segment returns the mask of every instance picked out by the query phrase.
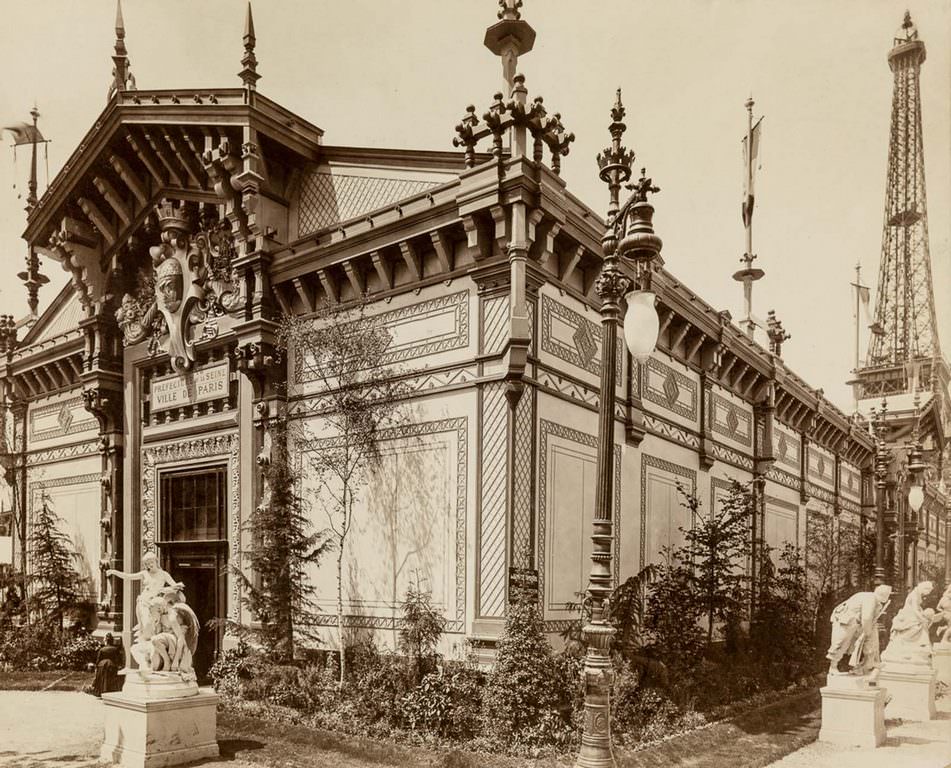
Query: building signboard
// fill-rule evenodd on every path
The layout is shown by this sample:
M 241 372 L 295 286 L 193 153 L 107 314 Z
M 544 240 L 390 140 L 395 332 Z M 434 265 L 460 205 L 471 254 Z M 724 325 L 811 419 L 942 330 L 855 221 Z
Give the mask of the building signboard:
M 154 411 L 164 410 L 191 405 L 207 401 L 227 398 L 229 394 L 230 373 L 228 361 L 224 361 L 219 363 L 183 373 L 154 378 L 151 382 L 151 406 Z

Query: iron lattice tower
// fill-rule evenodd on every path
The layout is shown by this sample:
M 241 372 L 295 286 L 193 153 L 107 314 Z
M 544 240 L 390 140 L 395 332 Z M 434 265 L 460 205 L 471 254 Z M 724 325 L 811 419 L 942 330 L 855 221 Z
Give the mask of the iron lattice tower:
M 912 371 L 917 369 L 920 386 L 931 389 L 935 365 L 941 358 L 937 329 L 929 247 L 919 79 L 921 66 L 926 57 L 926 49 L 908 12 L 888 56 L 888 62 L 894 78 L 882 244 L 875 313 L 865 370 L 860 372 L 865 398 L 907 392 L 913 388 Z

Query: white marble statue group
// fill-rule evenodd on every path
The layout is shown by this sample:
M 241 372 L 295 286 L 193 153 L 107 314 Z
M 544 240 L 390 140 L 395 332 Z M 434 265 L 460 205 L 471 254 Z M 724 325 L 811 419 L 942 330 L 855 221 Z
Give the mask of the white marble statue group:
M 951 636 L 951 586 L 946 589 L 935 610 L 923 607 L 923 601 L 935 588 L 931 581 L 923 581 L 910 591 L 903 606 L 893 618 L 887 647 L 880 654 L 877 627 L 877 622 L 888 606 L 892 592 L 891 586 L 879 585 L 874 591 L 856 593 L 838 605 L 831 614 L 832 632 L 831 643 L 828 655 L 830 675 L 851 674 L 864 676 L 871 687 L 876 685 L 883 661 L 898 664 L 931 667 L 933 652 L 930 631 L 932 626 L 943 622 L 947 624 L 938 641 L 947 643 Z M 841 658 L 848 656 L 849 673 L 841 673 L 838 668 Z
M 144 678 L 154 675 L 178 675 L 183 682 L 193 682 L 196 678 L 192 663 L 193 655 L 197 647 L 199 624 L 197 617 L 185 600 L 182 583 L 174 580 L 171 575 L 160 567 L 154 553 L 146 553 L 142 559 L 143 570 L 131 574 L 109 569 L 106 576 L 115 576 L 125 581 L 142 581 L 142 589 L 136 601 L 137 624 L 133 629 L 135 636 L 129 651 L 137 663 L 139 674 Z

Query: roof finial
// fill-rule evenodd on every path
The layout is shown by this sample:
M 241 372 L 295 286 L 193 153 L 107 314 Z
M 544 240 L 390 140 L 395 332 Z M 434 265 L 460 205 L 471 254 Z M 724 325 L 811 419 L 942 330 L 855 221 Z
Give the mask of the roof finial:
M 252 12 L 251 2 L 248 1 L 244 33 L 243 37 L 245 53 L 241 60 L 243 68 L 239 75 L 245 87 L 250 90 L 256 90 L 256 83 L 260 76 L 257 72 L 257 60 L 254 52 L 256 41 Z
M 487 28 L 483 43 L 490 51 L 501 58 L 504 84 L 503 97 L 511 96 L 514 85 L 514 77 L 516 73 L 518 57 L 532 50 L 535 38 L 535 31 L 527 22 L 521 19 L 520 9 L 523 0 L 499 0 L 498 22 Z
M 115 28 L 116 38 L 113 59 L 114 64 L 113 71 L 113 80 L 109 92 L 109 99 L 118 91 L 127 90 L 135 90 L 135 80 L 131 73 L 128 54 L 125 44 L 125 29 L 121 6 L 121 0 L 117 0 Z

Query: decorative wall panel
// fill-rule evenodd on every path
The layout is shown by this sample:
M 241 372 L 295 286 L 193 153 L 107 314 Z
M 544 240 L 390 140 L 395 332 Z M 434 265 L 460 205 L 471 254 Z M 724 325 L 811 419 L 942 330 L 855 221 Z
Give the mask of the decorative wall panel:
M 799 523 L 800 509 L 799 505 L 770 495 L 765 495 L 766 515 L 764 537 L 765 543 L 774 549 L 774 561 L 778 558 L 783 546 L 788 542 L 799 547 Z
M 600 377 L 600 366 L 602 331 L 601 326 L 544 293 L 541 297 L 542 304 L 541 327 L 541 349 L 557 358 L 591 374 Z M 620 383 L 622 375 L 622 367 L 623 354 L 617 354 L 616 381 Z
M 641 393 L 642 398 L 682 417 L 695 421 L 698 417 L 698 384 L 679 371 L 654 358 L 650 358 L 642 367 L 641 378 L 643 385 Z
M 52 403 L 30 409 L 30 440 L 39 441 L 63 437 L 85 431 L 98 430 L 97 423 L 93 415 L 84 409 L 81 396 L 66 400 Z
M 531 561 L 531 549 L 533 545 L 531 534 L 532 526 L 534 468 L 537 464 L 534 460 L 534 435 L 535 389 L 528 386 L 523 392 L 516 408 L 514 444 L 515 454 L 513 465 L 514 471 L 515 497 L 513 507 L 513 562 L 517 567 L 528 568 Z
M 713 442 L 711 451 L 714 457 L 719 460 L 750 472 L 754 470 L 754 462 L 751 456 L 745 455 L 718 442 Z
M 711 403 L 712 431 L 745 446 L 752 447 L 752 413 L 746 409 L 712 392 Z
M 687 493 L 696 493 L 696 471 L 659 458 L 641 453 L 640 567 L 645 567 L 658 553 L 649 550 L 648 538 L 657 539 L 650 544 L 656 544 L 662 538 L 666 538 L 664 545 L 677 538 L 677 530 L 680 526 L 687 527 L 693 523 L 689 518 L 689 513 L 680 506 L 682 500 L 676 486 L 679 482 Z M 652 531 L 658 535 L 652 536 Z
M 66 460 L 98 454 L 99 450 L 99 443 L 96 439 L 71 445 L 41 450 L 29 451 L 27 455 L 27 463 L 30 467 L 59 462 Z
M 406 425 L 381 432 L 382 461 L 369 482 L 359 523 L 352 529 L 345 569 L 351 584 L 345 587 L 346 626 L 393 630 L 399 626 L 399 602 L 405 592 L 404 583 L 413 578 L 421 579 L 433 593 L 434 604 L 445 612 L 445 632 L 464 632 L 466 595 L 466 523 L 468 491 L 468 418 L 461 417 Z M 325 609 L 314 618 L 317 626 L 336 626 L 333 599 L 318 601 Z M 318 595 L 332 593 L 336 577 L 317 568 Z M 320 578 L 328 579 L 321 590 Z M 361 594 L 360 585 L 371 589 Z M 319 441 L 313 449 L 321 450 Z
M 507 600 L 507 528 L 506 524 L 507 488 L 507 453 L 508 449 L 507 418 L 508 403 L 505 397 L 505 383 L 493 382 L 484 386 L 482 393 L 482 454 L 479 535 L 479 599 L 478 616 L 483 617 L 504 617 Z
M 364 321 L 381 325 L 387 328 L 392 337 L 392 342 L 381 363 L 385 365 L 413 360 L 452 350 L 464 348 L 469 345 L 469 292 L 465 290 L 373 315 Z M 294 354 L 295 382 L 306 383 L 315 381 L 319 378 L 303 354 Z
M 773 455 L 777 464 L 798 475 L 800 471 L 801 453 L 801 440 L 799 436 L 780 427 L 774 421 L 773 434 Z
M 699 450 L 700 444 L 700 436 L 696 433 L 653 414 L 644 413 L 644 427 L 650 433 L 692 450 Z
M 28 481 L 30 504 L 29 510 L 31 523 L 46 494 L 53 512 L 59 519 L 59 530 L 68 538 L 73 555 L 73 565 L 80 578 L 81 590 L 85 596 L 97 602 L 100 583 L 100 571 L 99 566 L 101 542 L 100 527 L 100 472 L 45 479 L 30 477 Z
M 499 353 L 503 350 L 508 337 L 509 327 L 509 298 L 507 294 L 482 299 L 482 338 L 481 353 L 486 354 L 494 354 Z
M 861 501 L 861 473 L 851 466 L 844 462 L 840 462 L 840 494 L 856 501 Z
M 539 462 L 537 556 L 540 599 L 547 610 L 566 610 L 568 602 L 577 602 L 579 598 L 575 593 L 584 589 L 587 582 L 591 548 L 590 539 L 595 500 L 597 437 L 542 419 L 539 424 Z M 613 522 L 614 550 L 614 579 L 618 582 L 620 566 L 620 525 L 621 471 L 620 446 L 615 445 Z M 546 631 L 558 631 L 554 624 L 559 620 L 545 620 Z
M 808 471 L 807 476 L 810 481 L 832 487 L 834 483 L 835 460 L 832 454 L 814 443 L 810 443 L 808 450 Z

